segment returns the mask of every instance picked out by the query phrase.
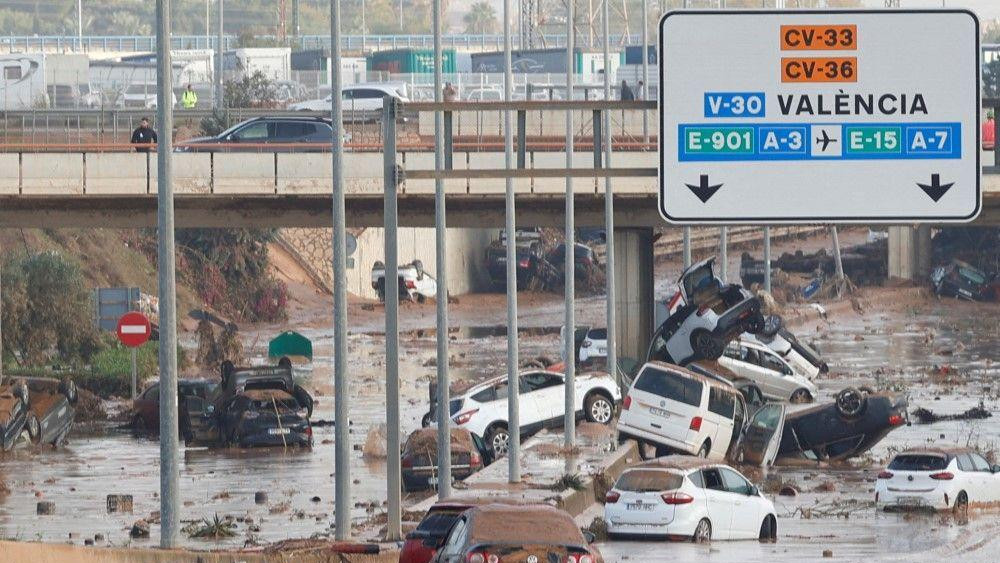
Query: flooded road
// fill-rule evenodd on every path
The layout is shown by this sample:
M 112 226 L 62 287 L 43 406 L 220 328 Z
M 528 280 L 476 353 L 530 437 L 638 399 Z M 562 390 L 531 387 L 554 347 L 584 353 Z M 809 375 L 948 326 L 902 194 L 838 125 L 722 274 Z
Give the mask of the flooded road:
M 942 414 L 961 412 L 982 402 L 995 417 L 984 420 L 905 426 L 895 431 L 853 467 L 835 470 L 814 468 L 773 468 L 767 480 L 793 483 L 800 492 L 796 497 L 773 496 L 779 515 L 779 543 L 773 544 L 717 542 L 710 547 L 658 542 L 612 542 L 602 545 L 607 560 L 769 562 L 819 560 L 824 549 L 833 550 L 833 560 L 891 560 L 895 553 L 906 560 L 941 559 L 963 552 L 963 561 L 991 560 L 995 530 L 1000 528 L 1000 513 L 977 513 L 966 526 L 936 515 L 883 514 L 869 508 L 847 510 L 849 517 L 801 518 L 801 508 L 872 500 L 875 475 L 893 452 L 907 446 L 971 444 L 992 452 L 1000 439 L 1000 384 L 1000 311 L 997 307 L 949 301 L 925 303 L 891 314 L 874 310 L 861 317 L 846 315 L 829 322 L 812 321 L 795 332 L 815 341 L 831 365 L 831 373 L 818 379 L 824 401 L 847 385 L 866 385 L 909 392 L 911 409 L 921 406 Z M 57 451 L 20 450 L 0 459 L 0 476 L 12 491 L 0 501 L 0 537 L 77 543 L 101 533 L 106 540 L 97 544 L 157 546 L 157 525 L 153 524 L 150 539 L 130 540 L 127 533 L 133 522 L 158 510 L 158 442 L 117 431 L 86 435 L 74 432 L 68 445 Z M 184 545 L 206 549 L 333 534 L 333 426 L 317 426 L 313 451 L 215 451 L 185 448 L 181 466 L 182 519 L 186 521 L 229 515 L 238 518 L 235 537 L 221 540 L 180 539 Z M 385 509 L 385 461 L 365 461 L 360 450 L 370 429 L 385 420 L 384 339 L 378 335 L 353 334 L 350 338 L 353 518 L 356 525 Z M 427 407 L 427 381 L 433 376 L 434 334 L 414 332 L 403 337 L 400 358 L 403 435 L 416 428 Z M 507 351 L 502 329 L 459 332 L 451 342 L 452 374 L 455 380 L 476 380 L 502 372 Z M 332 421 L 331 340 L 327 329 L 304 330 L 314 340 L 316 355 L 309 387 L 317 392 L 314 420 Z M 547 311 L 530 315 L 542 329 L 522 338 L 522 357 L 558 356 L 558 340 Z M 134 514 L 107 514 L 105 503 L 107 494 L 131 494 L 134 498 Z M 54 501 L 54 515 L 35 515 L 38 500 Z M 378 524 L 356 531 L 356 537 L 376 538 Z M 267 504 L 254 504 L 255 492 L 266 491 Z
M 911 412 L 920 406 L 941 414 L 957 414 L 982 402 L 993 417 L 982 420 L 913 424 L 896 429 L 866 455 L 851 462 L 852 467 L 836 469 L 771 468 L 767 480 L 794 486 L 800 493 L 793 497 L 777 496 L 765 485 L 778 513 L 779 540 L 775 545 L 751 542 L 716 542 L 707 547 L 684 543 L 613 541 L 601 545 L 606 560 L 751 563 L 797 562 L 822 560 L 845 561 L 932 561 L 997 562 L 1000 511 L 972 512 L 968 524 L 959 525 L 948 515 L 879 512 L 865 505 L 873 501 L 876 476 L 894 452 L 908 447 L 957 445 L 977 447 L 983 452 L 995 456 L 1000 453 L 1000 309 L 996 306 L 948 300 L 912 307 L 897 314 L 871 313 L 860 318 L 844 317 L 829 323 L 817 320 L 795 331 L 808 339 L 819 336 L 816 341 L 832 372 L 817 379 L 825 402 L 847 385 L 865 385 L 908 393 Z M 802 508 L 816 512 L 841 510 L 848 517 L 824 516 L 802 517 Z M 832 550 L 832 559 L 823 558 L 823 550 Z

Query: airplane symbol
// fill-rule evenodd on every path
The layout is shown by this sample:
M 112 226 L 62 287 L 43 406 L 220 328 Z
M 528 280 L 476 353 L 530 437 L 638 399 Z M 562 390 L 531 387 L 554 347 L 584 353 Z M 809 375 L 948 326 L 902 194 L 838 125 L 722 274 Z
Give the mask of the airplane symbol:
M 838 142 L 838 140 L 834 138 L 829 137 L 826 129 L 821 129 L 822 137 L 817 137 L 816 140 L 817 143 L 821 143 L 821 152 L 825 152 L 829 144 Z

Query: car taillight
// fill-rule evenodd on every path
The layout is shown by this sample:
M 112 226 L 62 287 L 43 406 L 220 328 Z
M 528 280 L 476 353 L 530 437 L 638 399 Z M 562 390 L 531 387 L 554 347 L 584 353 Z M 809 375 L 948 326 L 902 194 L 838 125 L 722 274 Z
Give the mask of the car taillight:
M 582 348 L 588 348 L 591 346 L 591 342 L 585 340 L 581 345 Z
M 476 551 L 468 554 L 467 559 L 468 563 L 499 563 L 499 557 L 495 554 L 491 554 L 485 551 Z
M 631 396 L 627 395 L 626 396 L 623 401 L 623 410 L 629 410 L 632 400 Z
M 405 283 L 405 287 L 409 289 L 415 289 L 416 286 L 414 281 L 410 280 L 406 280 Z
M 878 474 L 877 478 L 880 479 L 889 479 L 893 478 L 894 474 L 892 472 L 886 471 L 882 471 Z
M 313 431 L 311 426 L 307 426 L 305 429 L 305 434 L 309 437 L 311 438 L 313 435 Z
M 702 417 L 693 417 L 690 423 L 689 429 L 695 431 L 700 431 L 702 423 Z
M 566 558 L 566 563 L 593 563 L 592 557 L 588 554 L 569 554 Z
M 618 491 L 611 490 L 607 492 L 605 500 L 605 504 L 614 504 L 619 500 L 621 495 Z
M 480 465 L 481 463 L 481 459 L 479 454 L 474 452 L 472 453 L 471 454 L 470 459 L 471 465 Z
M 696 315 L 700 317 L 701 316 L 708 310 L 708 307 L 704 306 L 698 308 Z
M 661 498 L 665 504 L 672 505 L 686 504 L 690 503 L 694 500 L 692 496 L 682 492 L 669 492 L 661 494 Z
M 473 409 L 459 414 L 454 417 L 455 424 L 461 425 L 467 423 L 477 413 L 479 409 Z
M 936 480 L 950 480 L 954 479 L 954 474 L 950 472 L 944 471 L 946 472 L 941 472 L 935 473 L 930 475 L 930 478 Z
M 518 263 L 519 266 L 525 268 L 529 266 L 529 260 L 527 259 L 521 259 Z
M 904 424 L 906 420 L 902 416 L 898 415 L 891 415 L 888 420 L 889 426 L 898 426 Z
M 413 467 L 413 463 L 412 459 L 408 456 L 401 458 L 401 467 L 404 468 L 411 468 Z

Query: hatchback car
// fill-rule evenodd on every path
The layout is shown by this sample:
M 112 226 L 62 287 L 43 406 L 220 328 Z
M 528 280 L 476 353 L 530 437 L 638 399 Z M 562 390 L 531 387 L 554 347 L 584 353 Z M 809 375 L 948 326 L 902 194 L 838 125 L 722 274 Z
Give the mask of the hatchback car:
M 508 397 L 507 377 L 503 376 L 474 386 L 461 395 L 450 400 L 449 413 L 454 424 L 484 438 L 496 458 L 505 455 L 509 444 Z M 519 374 L 520 408 L 520 429 L 523 437 L 546 427 L 559 427 L 563 423 L 565 411 L 565 374 L 543 370 L 530 370 Z M 621 395 L 616 381 L 606 373 L 595 373 L 578 374 L 575 378 L 575 411 L 589 421 L 609 425 Z M 423 419 L 428 425 L 434 418 L 434 408 Z
M 31 377 L 23 379 L 29 390 L 29 411 L 25 427 L 32 443 L 58 446 L 63 443 L 72 427 L 75 418 L 78 393 L 75 383 L 70 380 L 62 381 L 54 378 Z
M 774 541 L 777 536 L 777 523 L 775 507 L 747 478 L 733 468 L 686 456 L 670 456 L 649 461 L 626 469 L 606 495 L 604 512 L 609 535 L 660 536 L 706 543 L 714 539 L 723 540 L 756 539 Z
M 10 451 L 23 431 L 29 414 L 29 404 L 30 394 L 27 386 L 23 381 L 8 379 L 0 388 L 0 451 Z
M 682 274 L 678 282 L 680 287 L 679 296 L 672 300 L 670 308 L 675 310 L 654 333 L 647 355 L 647 361 L 657 360 L 682 365 L 698 359 L 718 359 L 722 354 L 726 345 L 742 333 L 747 332 L 754 334 L 761 332 L 764 326 L 760 300 L 738 285 L 725 283 L 714 275 L 713 267 L 714 257 L 688 267 Z
M 767 346 L 753 340 L 742 338 L 732 342 L 725 348 L 723 356 L 718 359 L 719 364 L 729 369 L 738 375 L 754 381 L 766 397 L 780 401 L 789 401 L 793 403 L 811 403 L 818 394 L 818 387 L 803 374 L 796 372 L 790 364 Z
M 941 510 L 953 510 L 960 515 L 965 515 L 970 503 L 992 503 L 1000 501 L 1000 465 L 992 465 L 976 451 L 968 448 L 939 449 L 935 448 L 916 448 L 897 453 L 886 469 L 878 474 L 875 490 L 876 505 L 887 510 L 899 508 L 921 508 Z
M 524 563 L 595 563 L 601 561 L 600 551 L 593 547 L 569 514 L 553 506 L 540 504 L 525 505 L 489 504 L 471 508 L 460 516 L 453 524 L 446 539 L 432 560 L 436 563 L 498 563 L 499 561 Z
M 390 96 L 404 102 L 408 100 L 406 85 L 402 83 L 373 83 L 349 85 L 342 88 L 342 107 L 345 112 L 376 111 L 382 109 L 383 98 Z M 290 104 L 287 109 L 298 111 L 330 111 L 332 104 L 332 98 L 330 94 L 323 98 Z
M 438 487 L 437 464 L 437 427 L 416 429 L 406 440 L 401 455 L 403 489 L 408 492 Z M 492 450 L 487 447 L 481 438 L 464 428 L 451 428 L 451 438 L 450 443 L 452 479 L 462 480 L 477 472 L 493 461 Z
M 475 506 L 498 503 L 517 505 L 527 504 L 523 501 L 512 497 L 495 497 L 481 496 L 479 497 L 447 498 L 438 501 L 429 509 L 415 529 L 407 534 L 399 556 L 399 563 L 427 563 L 433 559 L 439 547 L 444 543 L 453 524 L 464 512 Z

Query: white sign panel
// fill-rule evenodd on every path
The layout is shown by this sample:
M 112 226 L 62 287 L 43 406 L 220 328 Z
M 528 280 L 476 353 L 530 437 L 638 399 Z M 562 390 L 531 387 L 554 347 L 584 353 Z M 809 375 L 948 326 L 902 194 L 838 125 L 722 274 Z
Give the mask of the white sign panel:
M 972 221 L 980 211 L 979 24 L 974 13 L 963 10 L 840 10 L 836 11 L 684 11 L 667 13 L 660 22 L 660 211 L 666 220 L 676 223 L 740 223 Z

